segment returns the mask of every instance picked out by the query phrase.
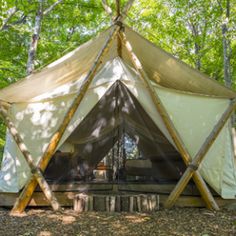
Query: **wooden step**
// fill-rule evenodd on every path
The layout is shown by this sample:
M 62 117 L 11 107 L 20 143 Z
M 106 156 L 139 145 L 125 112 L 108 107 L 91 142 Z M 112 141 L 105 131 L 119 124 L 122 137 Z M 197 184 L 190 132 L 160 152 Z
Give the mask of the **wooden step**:
M 129 212 L 150 212 L 159 210 L 159 195 L 155 194 L 134 194 L 116 195 L 94 194 L 89 194 L 81 193 L 75 195 L 74 199 L 74 203 L 73 207 L 76 212 L 91 211 L 97 211 L 118 212 L 122 211 Z

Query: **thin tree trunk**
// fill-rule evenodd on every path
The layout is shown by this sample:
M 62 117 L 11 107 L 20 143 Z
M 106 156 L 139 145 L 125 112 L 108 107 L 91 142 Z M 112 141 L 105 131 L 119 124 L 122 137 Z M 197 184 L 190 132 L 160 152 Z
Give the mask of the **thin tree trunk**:
M 54 3 L 49 7 L 45 10 L 43 10 L 43 8 L 44 0 L 38 0 L 39 5 L 35 19 L 34 31 L 31 42 L 28 54 L 27 69 L 27 75 L 31 74 L 33 72 L 34 68 L 35 57 L 36 55 L 38 42 L 40 37 L 41 27 L 42 21 L 44 16 L 50 13 L 57 5 L 63 1 L 64 0 L 59 0 Z
M 195 54 L 196 58 L 195 65 L 196 69 L 201 70 L 201 61 L 200 50 L 200 46 L 196 41 L 195 43 Z
M 107 0 L 102 0 L 102 5 L 107 14 L 111 17 L 112 17 L 112 10 L 110 6 L 108 5 Z
M 222 22 L 221 28 L 222 32 L 222 36 L 223 52 L 224 71 L 224 82 L 226 87 L 231 88 L 232 84 L 231 75 L 231 64 L 230 66 L 231 60 L 231 42 L 228 36 L 228 25 L 230 18 L 230 0 L 227 0 L 226 3 L 226 7 L 224 10 L 223 6 L 219 0 L 218 1 L 218 3 L 221 9 L 223 16 L 225 10 L 225 16 Z M 235 114 L 233 113 L 231 117 L 231 123 L 232 127 L 234 127 L 235 121 Z
M 195 68 L 199 70 L 201 70 L 201 47 L 198 41 L 199 37 L 199 31 L 198 26 L 193 23 L 190 20 L 189 25 L 191 29 L 192 33 L 192 34 L 194 38 L 194 45 L 195 61 Z
M 8 28 L 8 23 L 18 10 L 19 9 L 15 6 L 13 7 L 10 9 L 9 9 L 7 13 L 8 13 L 8 15 L 6 19 L 4 19 L 2 24 L 0 28 L 0 31 Z
M 224 77 L 225 85 L 230 88 L 232 84 L 231 77 L 230 57 L 231 51 L 230 39 L 228 37 L 228 24 L 230 16 L 230 0 L 227 0 L 226 9 L 226 16 L 223 22 L 221 27 L 222 29 L 222 37 L 223 49 L 224 67 Z
M 37 12 L 35 19 L 34 31 L 31 42 L 28 54 L 27 69 L 27 75 L 31 74 L 33 72 L 34 68 L 34 64 L 37 48 L 37 46 L 39 39 L 41 28 L 41 24 L 43 17 L 43 4 L 44 0 L 39 0 L 39 4 Z

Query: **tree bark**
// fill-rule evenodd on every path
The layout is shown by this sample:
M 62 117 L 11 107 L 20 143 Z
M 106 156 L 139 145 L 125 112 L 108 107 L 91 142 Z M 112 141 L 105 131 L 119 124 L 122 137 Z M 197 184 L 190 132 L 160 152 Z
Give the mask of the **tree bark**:
M 108 4 L 106 0 L 102 0 L 102 5 L 107 14 L 111 17 L 112 17 L 112 10 Z
M 194 38 L 194 45 L 195 61 L 195 68 L 199 70 L 201 70 L 201 54 L 200 56 L 201 51 L 201 47 L 199 43 L 198 41 L 197 43 L 197 41 L 199 37 L 199 33 L 198 26 L 193 23 L 194 22 L 189 21 L 189 23 L 188 23 L 191 30 L 192 34 Z
M 221 25 L 222 31 L 222 36 L 223 50 L 224 68 L 224 81 L 226 86 L 230 88 L 232 84 L 231 77 L 231 65 L 230 67 L 231 49 L 230 40 L 228 36 L 228 25 L 230 17 L 230 0 L 227 0 L 226 7 L 226 16 L 222 23 L 222 27 Z
M 32 38 L 30 46 L 28 53 L 27 70 L 27 75 L 31 74 L 33 72 L 34 68 L 34 64 L 36 53 L 38 43 L 39 39 L 39 37 L 41 29 L 41 24 L 43 17 L 43 6 L 44 0 L 39 0 L 39 4 L 37 12 L 35 19 L 34 32 L 32 36 Z
M 34 68 L 34 64 L 36 55 L 38 42 L 40 37 L 41 27 L 42 21 L 44 16 L 50 13 L 57 5 L 63 1 L 64 0 L 59 0 L 54 3 L 49 7 L 45 10 L 43 10 L 43 8 L 44 0 L 38 0 L 38 8 L 37 13 L 35 19 L 34 31 L 29 49 L 28 53 L 27 70 L 27 75 L 29 75 L 33 72 Z
M 196 69 L 201 70 L 201 61 L 200 50 L 200 46 L 196 41 L 195 43 L 195 52 L 196 60 L 195 65 Z
M 64 0 L 59 0 L 54 3 L 43 12 L 43 14 L 44 16 L 48 14 L 59 4 Z

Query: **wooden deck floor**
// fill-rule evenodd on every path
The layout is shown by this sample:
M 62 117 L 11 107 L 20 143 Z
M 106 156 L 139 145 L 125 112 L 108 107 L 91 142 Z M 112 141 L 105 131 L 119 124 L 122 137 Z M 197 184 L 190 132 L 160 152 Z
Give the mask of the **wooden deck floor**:
M 73 200 L 76 194 L 83 192 L 91 192 L 105 194 L 113 194 L 120 193 L 118 194 L 143 193 L 154 193 L 159 195 L 160 201 L 160 206 L 164 203 L 172 189 L 174 188 L 175 184 L 171 184 L 137 183 L 125 183 L 121 184 L 101 183 L 87 183 L 85 184 L 77 183 L 69 184 L 52 184 L 51 186 L 58 200 L 62 206 L 67 207 L 71 207 L 73 204 Z M 181 196 L 176 202 L 175 206 L 182 207 L 206 207 L 200 196 L 198 191 L 194 185 L 188 185 L 184 192 Z M 14 203 L 19 193 L 0 193 L 0 206 L 5 207 L 11 207 Z M 43 194 L 40 190 L 36 190 L 28 206 L 50 206 Z M 215 193 L 213 193 L 217 202 L 220 207 L 229 205 L 236 204 L 236 200 L 227 200 L 223 199 Z

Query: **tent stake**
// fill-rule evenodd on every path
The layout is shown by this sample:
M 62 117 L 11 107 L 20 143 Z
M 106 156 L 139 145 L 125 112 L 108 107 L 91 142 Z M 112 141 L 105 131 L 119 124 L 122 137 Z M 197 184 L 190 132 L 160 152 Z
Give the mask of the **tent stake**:
M 33 162 L 33 158 L 27 148 L 19 134 L 15 126 L 8 116 L 7 117 L 7 113 L 1 106 L 0 110 L 0 114 L 2 117 L 9 131 L 17 145 L 19 149 L 23 155 L 30 168 L 32 173 L 39 184 L 45 195 L 47 199 L 51 204 L 53 209 L 55 210 L 59 210 L 60 206 L 57 200 L 43 176 L 41 172 Z
M 187 165 L 191 162 L 191 158 L 183 142 L 173 124 L 160 99 L 157 94 L 156 94 L 150 81 L 146 73 L 143 69 L 142 65 L 135 53 L 133 52 L 132 47 L 130 43 L 127 39 L 125 33 L 121 32 L 120 35 L 125 46 L 127 50 L 129 56 L 134 66 L 139 73 L 140 76 L 146 85 L 156 108 L 158 112 L 161 116 L 165 125 L 171 136 L 176 146 L 182 157 L 185 164 Z M 217 210 L 219 210 L 219 208 L 207 186 L 203 179 L 198 171 L 196 171 L 193 176 L 195 183 L 199 190 L 204 201 L 205 201 L 207 208 Z
M 184 174 L 181 178 L 176 186 L 169 196 L 165 203 L 165 207 L 169 208 L 174 205 L 177 199 L 183 191 L 189 181 L 194 173 L 196 171 L 203 160 L 206 154 L 218 136 L 220 132 L 232 114 L 234 110 L 236 107 L 236 98 L 232 100 L 230 104 L 217 123 L 203 144 L 200 149 L 191 163 L 188 167 Z

